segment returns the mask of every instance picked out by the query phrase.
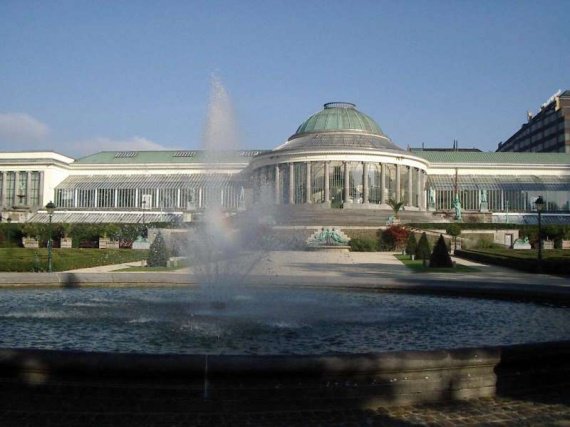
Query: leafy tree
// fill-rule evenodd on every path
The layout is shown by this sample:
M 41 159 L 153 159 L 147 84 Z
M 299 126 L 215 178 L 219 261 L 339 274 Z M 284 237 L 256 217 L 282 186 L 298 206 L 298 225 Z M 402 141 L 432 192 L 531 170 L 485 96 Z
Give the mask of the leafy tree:
M 443 236 L 441 233 L 438 240 L 430 257 L 430 268 L 450 268 L 454 266 L 448 252 L 448 249 Z
M 409 235 L 406 246 L 406 253 L 411 256 L 411 255 L 415 255 L 417 247 L 417 241 L 413 232 L 412 231 Z
M 382 234 L 380 240 L 380 248 L 383 250 L 399 250 L 403 248 L 410 232 L 405 228 L 401 226 L 397 225 L 392 225 L 385 230 Z
M 457 238 L 461 233 L 461 227 L 456 223 L 450 223 L 446 228 L 446 233 L 454 238 L 454 249 L 458 248 L 457 247 L 456 242 L 457 244 Z
M 166 267 L 169 257 L 167 248 L 164 240 L 161 233 L 160 234 L 160 230 L 154 240 L 150 246 L 149 250 L 149 254 L 147 260 L 147 267 Z
M 430 257 L 431 253 L 431 248 L 425 232 L 423 232 L 418 243 L 416 251 L 416 259 L 421 259 L 425 262 Z

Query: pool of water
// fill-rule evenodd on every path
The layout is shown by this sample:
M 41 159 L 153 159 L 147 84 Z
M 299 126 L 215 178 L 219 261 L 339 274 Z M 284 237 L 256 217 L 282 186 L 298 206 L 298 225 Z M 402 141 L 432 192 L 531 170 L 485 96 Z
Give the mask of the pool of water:
M 0 347 L 122 352 L 196 354 L 310 354 L 359 353 L 516 344 L 570 339 L 570 311 L 566 308 L 527 303 L 408 294 L 299 289 L 239 289 L 224 297 L 224 301 L 212 303 L 207 294 L 192 288 L 129 288 L 84 289 L 0 290 Z

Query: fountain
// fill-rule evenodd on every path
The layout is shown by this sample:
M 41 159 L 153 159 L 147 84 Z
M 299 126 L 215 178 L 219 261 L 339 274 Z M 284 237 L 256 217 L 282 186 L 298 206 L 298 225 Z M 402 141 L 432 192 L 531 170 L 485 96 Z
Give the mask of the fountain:
M 567 381 L 570 343 L 543 343 L 570 339 L 570 313 L 563 307 L 498 300 L 430 295 L 442 291 L 441 285 L 409 287 L 406 293 L 377 292 L 373 287 L 332 284 L 325 279 L 302 278 L 302 286 L 292 287 L 274 283 L 269 274 L 261 284 L 248 275 L 269 255 L 263 251 L 243 250 L 246 242 L 262 232 L 263 205 L 246 223 L 248 227 L 236 230 L 219 205 L 209 204 L 199 225 L 189 237 L 192 278 L 198 280 L 199 287 L 98 288 L 30 290 L 3 290 L 0 302 L 0 342 L 11 349 L 0 350 L 0 371 L 18 375 L 24 387 L 33 383 L 35 388 L 61 377 L 68 383 L 132 381 L 147 386 L 170 384 L 189 390 L 188 409 L 198 412 L 223 410 L 274 409 L 364 408 L 387 404 L 492 396 L 502 387 L 521 390 L 543 380 L 546 371 L 550 382 Z M 218 78 L 213 76 L 208 118 L 204 134 L 204 146 L 211 159 L 225 149 L 237 149 L 237 131 L 229 97 Z M 322 229 L 310 242 L 313 246 L 342 247 L 347 241 L 337 230 Z M 532 318 L 533 328 L 523 328 Z M 536 372 L 537 359 L 543 370 Z

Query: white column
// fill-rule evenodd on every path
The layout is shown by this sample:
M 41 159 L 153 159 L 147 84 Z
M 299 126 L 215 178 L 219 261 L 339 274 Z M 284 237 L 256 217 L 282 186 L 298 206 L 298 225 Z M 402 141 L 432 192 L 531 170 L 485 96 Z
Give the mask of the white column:
M 7 172 L 5 171 L 3 172 L 2 173 L 2 191 L 0 203 L 3 207 L 8 203 L 6 203 L 7 185 Z M 40 202 L 41 204 L 41 199 Z
M 118 190 L 119 189 L 115 188 L 114 193 L 114 208 L 117 208 L 118 206 Z
M 425 172 L 421 170 L 418 170 L 418 198 L 419 206 L 420 210 L 427 210 L 426 204 L 425 202 L 426 198 L 425 183 Z
M 181 189 L 179 188 L 178 187 L 177 192 L 176 207 L 179 208 L 181 207 Z
M 344 196 L 343 203 L 348 203 L 348 201 L 350 197 L 350 192 L 349 179 L 350 167 L 349 162 L 344 162 Z
M 31 206 L 31 184 L 32 172 L 28 170 L 27 174 L 26 193 L 26 205 Z
M 275 198 L 275 204 L 280 204 L 281 199 L 280 198 L 280 171 L 279 166 L 277 163 L 274 167 L 275 173 L 274 172 L 275 178 L 274 186 Z
M 366 161 L 363 164 L 363 203 L 368 205 L 369 201 L 369 165 Z
M 401 166 L 400 164 L 396 164 L 396 202 L 400 202 L 401 200 Z
M 385 164 L 381 164 L 381 179 L 380 204 L 383 205 L 386 203 L 386 166 Z
M 16 196 L 20 195 L 19 194 L 20 173 L 20 172 L 21 171 L 15 171 L 14 174 L 14 196 L 13 203 L 11 203 L 15 206 L 19 205 L 19 202 L 20 198 Z
M 330 165 L 328 161 L 325 161 L 324 166 L 324 178 L 325 182 L 324 183 L 324 189 L 325 203 L 329 203 L 330 201 L 330 181 L 329 183 L 330 175 Z
M 305 202 L 308 204 L 312 203 L 311 196 L 312 192 L 311 171 L 311 162 L 306 162 L 306 189 Z
M 421 211 L 422 207 L 421 199 L 422 189 L 422 171 L 419 169 L 417 169 L 417 176 L 416 187 L 417 199 L 415 202 L 415 206 L 417 206 Z
M 294 198 L 294 188 L 295 184 L 294 169 L 294 163 L 289 163 L 289 204 L 293 204 L 295 203 Z
M 39 191 L 38 200 L 39 206 L 44 206 L 43 199 L 44 191 L 43 187 L 44 183 L 44 172 L 39 172 L 39 180 L 38 185 Z M 3 194 L 5 194 L 4 192 L 3 190 Z
M 97 208 L 98 206 L 98 189 L 95 189 L 94 196 L 94 205 L 93 207 Z
M 412 196 L 413 190 L 413 169 L 410 165 L 410 167 L 408 167 L 408 175 L 407 190 L 408 196 L 407 194 L 407 199 L 406 206 L 411 207 L 413 204 Z

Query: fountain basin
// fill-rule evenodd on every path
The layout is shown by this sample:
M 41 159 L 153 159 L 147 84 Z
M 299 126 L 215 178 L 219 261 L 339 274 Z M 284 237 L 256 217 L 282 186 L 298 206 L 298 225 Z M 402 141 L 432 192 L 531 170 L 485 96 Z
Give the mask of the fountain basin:
M 134 389 L 155 387 L 185 394 L 185 402 L 195 411 L 239 410 L 312 409 L 336 407 L 357 408 L 492 396 L 498 393 L 511 393 L 568 383 L 570 350 L 568 312 L 566 308 L 488 300 L 339 290 L 299 289 L 253 289 L 254 297 L 246 297 L 251 288 L 240 288 L 229 294 L 222 309 L 212 308 L 207 298 L 194 298 L 200 291 L 195 288 L 112 288 L 3 290 L 0 337 L 4 346 L 12 347 L 0 351 L 0 375 L 23 389 L 69 386 L 86 387 L 101 386 L 113 389 L 119 383 Z M 252 337 L 262 340 L 268 337 L 294 344 L 277 351 L 275 343 L 257 343 Z M 500 333 L 489 340 L 493 330 Z

